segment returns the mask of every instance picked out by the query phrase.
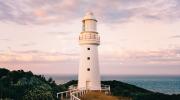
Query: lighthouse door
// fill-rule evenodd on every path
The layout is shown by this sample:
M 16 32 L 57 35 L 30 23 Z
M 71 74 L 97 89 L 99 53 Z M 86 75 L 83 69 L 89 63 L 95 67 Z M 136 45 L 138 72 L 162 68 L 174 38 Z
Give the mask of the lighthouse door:
M 86 89 L 89 89 L 90 85 L 90 81 L 86 81 Z

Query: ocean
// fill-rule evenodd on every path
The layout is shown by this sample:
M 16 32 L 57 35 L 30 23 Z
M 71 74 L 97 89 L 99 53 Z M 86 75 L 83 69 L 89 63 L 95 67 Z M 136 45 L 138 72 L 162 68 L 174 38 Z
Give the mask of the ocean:
M 180 76 L 140 76 L 124 75 L 113 76 L 111 75 L 106 75 L 101 77 L 102 80 L 115 80 L 120 81 L 141 87 L 146 89 L 149 90 L 156 92 L 158 92 L 168 94 L 180 94 Z M 57 84 L 61 84 L 67 82 L 71 80 L 77 80 L 77 75 L 46 75 L 46 77 L 51 77 L 55 80 Z

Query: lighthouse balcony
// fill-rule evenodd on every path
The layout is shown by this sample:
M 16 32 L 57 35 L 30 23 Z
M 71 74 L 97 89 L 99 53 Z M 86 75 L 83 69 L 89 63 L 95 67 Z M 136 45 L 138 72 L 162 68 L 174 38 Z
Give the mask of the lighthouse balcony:
M 99 45 L 100 43 L 100 38 L 98 34 L 90 33 L 86 33 L 84 34 L 80 34 L 79 39 L 79 43 L 82 44 L 94 44 Z

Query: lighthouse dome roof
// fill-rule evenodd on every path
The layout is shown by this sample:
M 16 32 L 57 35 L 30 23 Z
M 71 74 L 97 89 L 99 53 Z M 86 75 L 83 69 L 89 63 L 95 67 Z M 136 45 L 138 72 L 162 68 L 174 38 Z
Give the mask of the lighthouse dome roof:
M 83 19 L 84 20 L 88 19 L 92 19 L 96 20 L 96 18 L 95 18 L 93 13 L 91 12 L 87 12 Z

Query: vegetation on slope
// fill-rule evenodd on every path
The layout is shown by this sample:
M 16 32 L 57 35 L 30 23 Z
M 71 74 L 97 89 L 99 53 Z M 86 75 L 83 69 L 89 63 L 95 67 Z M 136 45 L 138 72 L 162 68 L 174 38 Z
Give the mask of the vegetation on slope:
M 49 78 L 47 81 L 44 76 L 39 75 L 35 75 L 31 72 L 25 72 L 22 70 L 14 71 L 10 71 L 6 69 L 2 68 L 0 68 L 0 99 L 3 99 L 7 98 L 15 100 L 52 100 L 56 99 L 56 94 L 57 92 L 65 90 L 66 89 L 62 86 L 60 86 L 56 85 L 55 81 L 52 80 L 52 78 Z
M 101 83 L 106 84 L 107 84 L 111 86 L 111 91 L 112 95 L 117 96 L 123 96 L 130 97 L 134 100 L 180 100 L 180 94 L 176 95 L 169 95 L 161 93 L 156 93 L 151 91 L 145 90 L 147 89 L 140 88 L 136 86 L 125 83 L 119 81 L 115 81 L 116 80 L 112 81 L 104 81 Z

